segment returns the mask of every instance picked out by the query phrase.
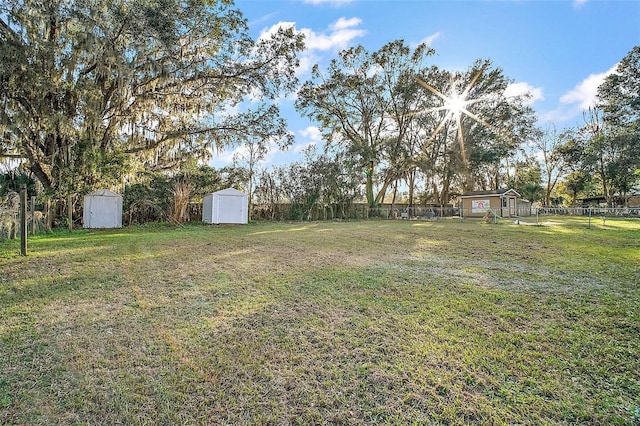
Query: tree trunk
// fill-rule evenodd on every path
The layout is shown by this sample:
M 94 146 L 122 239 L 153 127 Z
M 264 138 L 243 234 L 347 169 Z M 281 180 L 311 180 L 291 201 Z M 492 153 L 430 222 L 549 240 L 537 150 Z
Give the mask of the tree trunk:
M 546 206 L 550 206 L 550 194 L 552 190 L 551 181 L 551 174 L 549 173 L 547 173 L 547 183 L 546 188 L 544 205 Z
M 44 210 L 44 217 L 45 227 L 47 232 L 50 232 L 52 228 L 53 218 L 51 212 L 51 201 L 48 197 L 45 202 Z
M 606 173 L 604 167 L 604 161 L 602 158 L 600 161 L 599 173 L 602 181 L 603 191 L 603 195 L 606 199 L 607 203 L 607 206 L 609 206 L 612 200 L 610 199 L 612 198 L 608 191 L 610 191 L 608 187 L 606 177 Z
M 369 207 L 375 207 L 375 200 L 373 192 L 373 163 L 367 168 L 366 177 L 366 196 Z
M 49 191 L 53 190 L 53 183 L 49 176 L 43 169 L 39 162 L 33 162 L 30 169 L 34 174 L 38 180 L 43 186 L 44 189 Z
M 409 188 L 409 201 L 408 199 L 409 205 L 410 210 L 411 212 L 414 204 L 413 197 L 414 199 L 415 179 L 415 168 L 413 168 L 413 169 L 409 171 L 408 176 L 408 183 L 407 181 Z
M 68 195 L 67 199 L 68 227 L 69 232 L 72 232 L 73 228 L 73 195 Z
M 395 203 L 397 194 L 397 190 L 398 184 L 396 179 L 394 186 L 393 194 L 392 198 L 390 211 L 388 215 L 387 214 L 388 219 L 390 215 L 393 214 L 393 211 L 395 207 Z
M 435 199 L 434 200 L 436 204 L 441 204 L 440 199 L 441 201 L 441 195 L 436 183 L 433 179 L 431 183 L 432 187 L 432 192 Z

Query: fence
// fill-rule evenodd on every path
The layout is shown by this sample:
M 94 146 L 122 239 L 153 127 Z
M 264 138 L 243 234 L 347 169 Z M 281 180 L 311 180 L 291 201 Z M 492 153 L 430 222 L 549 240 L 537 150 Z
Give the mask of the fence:
M 561 207 L 519 207 L 515 209 L 501 208 L 480 212 L 469 209 L 465 210 L 450 206 L 418 207 L 412 208 L 402 207 L 391 210 L 384 208 L 370 209 L 369 219 L 378 218 L 409 220 L 438 220 L 447 218 L 462 221 L 482 221 L 495 224 L 548 225 L 560 225 L 568 227 L 581 227 L 604 226 L 625 229 L 640 229 L 640 207 L 624 208 L 586 207 L 579 206 L 567 208 Z
M 4 199 L 0 199 L 0 243 L 6 239 L 14 239 L 20 236 L 21 232 L 21 204 L 19 194 L 11 191 Z M 32 235 L 48 229 L 46 219 L 42 212 L 35 210 L 35 197 L 31 196 L 26 202 L 24 211 L 25 217 L 25 232 Z
M 252 209 L 252 220 L 311 220 L 323 220 L 346 219 L 364 220 L 369 219 L 434 219 L 438 217 L 450 217 L 457 214 L 457 209 L 450 205 L 445 206 L 415 207 L 409 207 L 405 205 L 395 205 L 387 204 L 376 207 L 370 207 L 365 203 L 349 203 L 341 204 L 304 206 L 296 204 L 282 203 L 268 205 L 254 205 Z
M 458 216 L 458 208 L 449 205 L 441 206 L 414 206 L 412 207 L 400 205 L 401 206 L 385 206 L 370 208 L 368 214 L 368 218 L 394 219 L 409 220 L 434 220 L 440 218 Z
M 597 224 L 610 226 L 616 223 L 624 227 L 629 227 L 633 228 L 640 227 L 640 208 L 636 207 L 632 208 L 581 207 L 559 208 L 554 208 L 543 207 L 536 209 L 534 223 L 531 219 L 529 222 L 540 225 L 556 223 L 561 223 L 566 226 L 586 226 L 589 228 Z M 620 224 L 626 223 L 625 226 Z
M 544 207 L 539 208 L 532 208 L 532 214 L 528 216 L 500 216 L 500 210 L 489 210 L 482 219 L 486 222 L 495 224 L 499 223 L 503 223 L 522 225 L 538 225 L 549 226 L 560 225 L 564 227 L 583 228 L 589 228 L 601 226 L 605 226 L 609 228 L 630 229 L 640 229 L 640 208 L 613 208 L 591 207 L 574 207 L 568 208 L 556 207 L 552 208 Z M 467 220 L 462 218 L 459 220 Z
M 537 214 L 540 216 L 580 216 L 603 217 L 619 217 L 640 218 L 640 207 L 626 208 L 585 207 L 578 206 L 579 207 L 559 208 L 555 208 L 543 207 L 537 208 Z
M 277 203 L 265 205 L 257 204 L 252 207 L 251 220 L 300 221 L 337 220 L 427 220 L 454 219 L 462 221 L 469 219 L 492 221 L 515 221 L 530 224 L 541 224 L 551 220 L 560 221 L 560 217 L 565 218 L 562 223 L 575 224 L 581 223 L 578 218 L 586 219 L 582 223 L 591 226 L 591 221 L 599 218 L 604 222 L 611 218 L 640 219 L 640 207 L 622 208 L 588 207 L 581 206 L 569 207 L 537 207 L 517 205 L 515 209 L 504 207 L 493 210 L 488 214 L 483 211 L 464 210 L 452 205 L 410 206 L 399 204 L 386 204 L 371 208 L 365 203 L 348 203 L 328 205 L 317 204 L 310 206 L 286 203 Z M 29 207 L 29 220 L 27 224 L 30 234 L 49 228 L 46 224 L 51 223 L 56 227 L 82 227 L 82 204 L 79 197 L 55 200 L 51 208 L 54 220 L 47 219 L 47 214 L 34 210 L 33 197 Z M 123 211 L 123 226 L 170 221 L 170 217 L 164 206 L 150 200 L 138 200 Z M 0 207 L 0 240 L 7 238 L 16 238 L 18 217 L 16 197 L 7 199 Z M 199 223 L 202 219 L 202 203 L 192 201 L 187 207 L 184 220 Z M 70 214 L 69 205 L 75 205 Z M 577 218 L 573 222 L 569 218 Z

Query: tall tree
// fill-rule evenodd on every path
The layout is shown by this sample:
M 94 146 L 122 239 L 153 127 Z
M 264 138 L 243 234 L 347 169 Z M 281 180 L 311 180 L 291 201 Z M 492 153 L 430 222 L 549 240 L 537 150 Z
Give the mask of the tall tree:
M 422 88 L 422 97 L 417 100 L 415 116 L 418 120 L 412 122 L 415 126 L 412 134 L 416 134 L 418 142 L 418 153 L 415 159 L 418 170 L 425 176 L 425 189 L 428 194 L 428 198 L 437 204 L 446 204 L 449 198 L 449 194 L 454 173 L 451 158 L 460 158 L 453 145 L 455 138 L 455 127 L 451 122 L 450 112 L 443 106 L 440 98 Z M 431 87 L 441 92 L 448 92 L 452 81 L 452 74 L 448 71 L 432 65 L 419 78 L 428 83 Z
M 540 160 L 544 177 L 545 187 L 544 197 L 543 201 L 545 206 L 550 206 L 551 202 L 551 195 L 555 187 L 559 180 L 570 167 L 568 161 L 571 157 L 571 153 L 575 145 L 576 131 L 573 129 L 566 129 L 559 133 L 554 126 L 552 126 L 540 132 L 540 136 L 535 141 L 533 145 L 541 154 Z
M 597 97 L 598 101 L 598 107 L 603 111 L 603 119 L 612 126 L 615 126 L 630 132 L 640 132 L 640 46 L 635 46 L 631 50 L 620 62 L 616 68 L 615 72 L 607 76 L 602 84 L 598 89 Z
M 606 198 L 608 205 L 614 205 L 616 195 L 625 196 L 637 182 L 638 178 L 637 172 L 639 165 L 638 138 L 631 133 L 604 120 L 602 111 L 592 108 L 585 115 L 586 124 L 583 128 L 583 133 L 586 138 L 583 161 L 596 175 L 599 179 L 602 190 L 602 195 Z
M 390 122 L 389 133 L 382 154 L 382 187 L 376 199 L 377 204 L 382 202 L 388 186 L 394 182 L 396 190 L 399 179 L 404 179 L 408 187 L 409 206 L 413 206 L 413 201 L 417 175 L 417 158 L 423 134 L 421 127 L 418 122 L 424 119 L 417 114 L 415 109 L 425 107 L 424 101 L 425 93 L 421 89 L 416 77 L 424 73 L 426 68 L 425 60 L 435 52 L 422 43 L 413 50 L 400 39 L 386 44 L 379 50 L 373 53 L 372 57 L 377 67 L 384 98 L 387 106 L 387 115 Z
M 402 40 L 389 43 L 376 52 L 371 53 L 361 46 L 344 50 L 329 65 L 325 74 L 315 65 L 311 78 L 301 88 L 296 106 L 301 113 L 319 122 L 324 137 L 329 145 L 342 145 L 350 156 L 356 158 L 365 175 L 365 192 L 368 204 L 373 206 L 382 201 L 389 185 L 402 176 L 405 169 L 403 162 L 406 156 L 402 153 L 412 118 L 408 113 L 416 90 L 411 88 L 422 68 L 424 59 L 434 52 L 422 44 L 412 51 Z M 376 181 L 381 184 L 375 194 L 374 188 Z
M 290 29 L 282 29 L 255 43 L 248 35 L 246 22 L 230 0 L 187 1 L 167 0 L 53 0 L 46 2 L 34 0 L 6 0 L 0 7 L 0 140 L 0 155 L 25 157 L 32 171 L 48 191 L 67 191 L 81 184 L 92 184 L 104 178 L 105 166 L 115 162 L 124 168 L 133 155 L 139 164 L 156 169 L 169 168 L 190 156 L 206 157 L 212 148 L 234 143 L 238 134 L 255 134 L 264 137 L 281 136 L 286 133 L 275 106 L 266 102 L 240 114 L 227 115 L 228 108 L 240 104 L 250 93 L 254 98 L 274 99 L 280 92 L 292 90 L 295 85 L 296 52 L 302 48 L 302 36 Z
M 459 189 L 463 191 L 474 190 L 487 168 L 496 169 L 502 160 L 510 155 L 523 143 L 531 138 L 535 116 L 530 107 L 526 106 L 526 96 L 518 96 L 507 98 L 505 92 L 510 81 L 499 68 L 494 68 L 490 62 L 478 60 L 465 72 L 449 72 L 432 68 L 423 79 L 423 84 L 439 102 L 438 106 L 425 110 L 437 115 L 437 126 L 430 134 L 437 148 L 434 152 L 438 157 L 435 167 L 440 173 L 442 202 L 448 202 L 448 193 L 455 177 Z
M 253 200 L 253 192 L 255 185 L 256 168 L 260 162 L 264 161 L 269 151 L 271 141 L 281 149 L 286 149 L 293 143 L 293 136 L 288 132 L 285 137 L 274 141 L 266 140 L 253 135 L 242 136 L 240 149 L 233 155 L 234 166 L 238 167 L 242 167 L 246 168 L 247 180 L 248 206 L 250 219 L 252 214 Z
M 597 100 L 597 107 L 602 113 L 600 118 L 606 130 L 594 135 L 590 144 L 597 160 L 603 183 L 603 190 L 610 203 L 615 192 L 623 197 L 639 182 L 640 171 L 640 46 L 635 46 L 619 63 L 615 72 L 609 75 L 598 89 Z M 592 130 L 594 121 L 592 113 L 589 125 Z
M 493 175 L 500 167 L 502 160 L 512 156 L 522 145 L 532 140 L 536 131 L 534 124 L 536 120 L 536 116 L 533 110 L 527 104 L 528 94 L 507 97 L 507 89 L 512 80 L 505 75 L 502 69 L 495 67 L 488 61 L 477 61 L 468 71 L 466 79 L 475 74 L 477 69 L 484 70 L 478 79 L 470 94 L 472 102 L 467 109 L 480 120 L 469 115 L 463 116 L 462 127 L 466 135 L 468 150 L 470 174 L 471 180 L 461 183 L 462 189 L 466 191 L 475 189 L 476 182 L 481 181 L 483 176 L 488 172 Z M 460 176 L 466 176 L 463 172 Z
M 387 127 L 386 106 L 381 95 L 383 91 L 371 55 L 361 45 L 340 52 L 339 57 L 331 61 L 325 75 L 317 64 L 313 67 L 311 79 L 303 84 L 295 107 L 303 114 L 319 122 L 326 143 L 343 145 L 347 152 L 357 159 L 366 177 L 365 190 L 367 201 L 371 206 L 375 205 L 374 182 L 382 155 Z
M 541 199 L 544 194 L 544 190 L 541 185 L 542 179 L 541 167 L 537 160 L 533 158 L 525 158 L 515 163 L 515 172 L 511 186 L 525 198 L 533 203 Z
M 581 136 L 585 133 L 580 130 L 572 129 L 568 129 L 563 132 L 567 139 L 557 149 L 557 153 L 561 156 L 565 166 L 565 175 L 563 180 L 559 182 L 559 186 L 563 187 L 564 191 L 570 195 L 570 204 L 574 205 L 579 194 L 583 192 L 593 181 L 593 171 L 589 156 L 586 155 L 587 140 Z
M 568 173 L 561 185 L 563 185 L 565 190 L 571 197 L 570 201 L 570 205 L 575 205 L 578 195 L 585 190 L 592 181 L 592 175 L 582 170 L 575 170 Z
M 342 151 L 336 153 L 326 152 L 318 156 L 313 149 L 307 154 L 306 165 L 309 175 L 316 178 L 308 180 L 315 183 L 319 194 L 318 204 L 323 209 L 324 219 L 339 217 L 345 218 L 347 214 L 347 209 L 357 198 L 361 197 L 360 184 L 357 174 L 357 164 Z M 330 212 L 327 218 L 327 208 Z
M 256 187 L 254 191 L 255 202 L 261 206 L 260 217 L 264 218 L 275 219 L 279 213 L 279 208 L 283 201 L 281 191 L 282 189 L 275 172 L 263 169 L 258 173 Z

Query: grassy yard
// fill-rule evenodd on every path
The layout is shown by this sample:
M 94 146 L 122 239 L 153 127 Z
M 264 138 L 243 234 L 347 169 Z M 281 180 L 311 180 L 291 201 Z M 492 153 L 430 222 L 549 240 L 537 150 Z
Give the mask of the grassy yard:
M 536 226 L 445 220 L 430 222 L 261 223 L 244 226 L 204 226 L 132 228 L 119 230 L 62 232 L 31 238 L 28 257 L 21 258 L 16 240 L 0 244 L 0 424 L 421 424 L 640 424 L 640 223 L 611 220 L 595 222 L 589 230 L 582 222 Z

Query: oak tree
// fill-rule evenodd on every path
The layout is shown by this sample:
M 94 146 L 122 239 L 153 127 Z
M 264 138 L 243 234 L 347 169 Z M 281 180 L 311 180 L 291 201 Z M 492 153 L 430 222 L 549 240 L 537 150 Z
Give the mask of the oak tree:
M 34 0 L 5 0 L 0 7 L 0 157 L 23 157 L 44 188 L 52 192 L 65 192 L 100 183 L 119 180 L 125 172 L 135 166 L 156 170 L 171 169 L 187 158 L 206 158 L 213 148 L 235 143 L 239 135 L 253 134 L 266 138 L 284 136 L 286 132 L 275 105 L 268 100 L 295 88 L 296 53 L 302 48 L 302 36 L 290 28 L 283 28 L 256 42 L 248 36 L 246 21 L 229 0 L 53 0 L 45 2 Z M 263 101 L 238 113 L 228 113 L 249 97 Z

